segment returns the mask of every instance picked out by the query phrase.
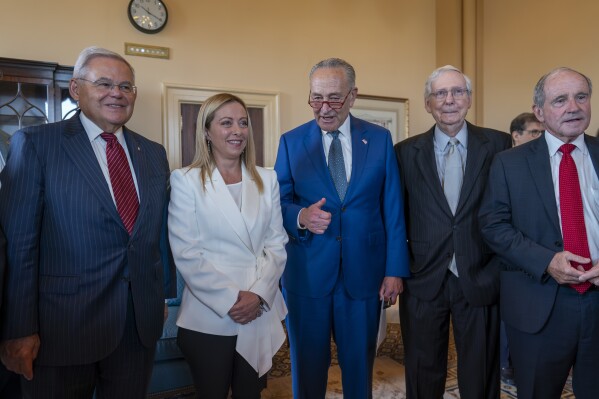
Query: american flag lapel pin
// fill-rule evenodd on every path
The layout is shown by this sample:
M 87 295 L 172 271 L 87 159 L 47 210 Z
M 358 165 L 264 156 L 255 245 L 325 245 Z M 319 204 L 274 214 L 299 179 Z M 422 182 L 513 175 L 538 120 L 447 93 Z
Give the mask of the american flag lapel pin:
M 368 143 L 366 139 L 362 139 L 362 141 L 365 145 L 366 144 Z

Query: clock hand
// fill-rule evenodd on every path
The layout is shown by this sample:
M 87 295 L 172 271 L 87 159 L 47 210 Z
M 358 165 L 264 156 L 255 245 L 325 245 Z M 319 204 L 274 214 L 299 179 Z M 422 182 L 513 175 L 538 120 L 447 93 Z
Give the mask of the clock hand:
M 155 19 L 160 20 L 160 18 L 159 18 L 153 14 L 150 10 L 142 6 L 141 8 L 145 10 L 148 14 L 155 18 Z

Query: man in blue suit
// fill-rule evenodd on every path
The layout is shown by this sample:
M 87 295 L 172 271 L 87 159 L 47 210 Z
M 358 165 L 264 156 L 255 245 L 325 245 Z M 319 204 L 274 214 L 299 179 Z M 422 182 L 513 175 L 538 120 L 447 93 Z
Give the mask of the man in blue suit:
M 67 121 L 23 129 L 13 135 L 5 168 L 1 173 L 0 222 L 8 240 L 8 264 L 5 300 L 0 324 L 2 362 L 11 370 L 22 375 L 23 395 L 28 398 L 91 398 L 95 389 L 97 398 L 145 398 L 156 342 L 161 335 L 164 315 L 164 280 L 159 241 L 164 227 L 163 212 L 167 203 L 168 161 L 163 147 L 124 127 L 132 114 L 136 97 L 133 68 L 122 56 L 101 48 L 91 47 L 82 51 L 76 64 L 69 92 L 79 104 L 80 112 Z
M 284 134 L 281 138 L 275 168 L 279 179 L 284 226 L 290 238 L 287 245 L 288 259 L 282 282 L 289 312 L 287 322 L 291 353 L 294 398 L 325 398 L 328 368 L 330 364 L 330 340 L 332 334 L 337 346 L 345 398 L 372 398 L 372 374 L 382 299 L 392 305 L 403 288 L 402 278 L 409 276 L 406 240 L 399 176 L 390 134 L 388 130 L 351 116 L 349 112 L 357 96 L 354 67 L 341 59 L 331 58 L 318 63 L 311 69 L 309 103 L 316 119 Z

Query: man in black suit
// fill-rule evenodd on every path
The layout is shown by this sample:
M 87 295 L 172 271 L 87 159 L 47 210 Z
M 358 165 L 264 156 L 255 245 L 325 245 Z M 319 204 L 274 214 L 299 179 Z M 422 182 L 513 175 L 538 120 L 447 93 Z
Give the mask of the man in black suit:
M 75 116 L 65 121 L 22 129 L 12 136 L 6 165 L 1 175 L 0 204 L 0 222 L 8 242 L 8 269 L 0 330 L 1 338 L 0 355 L 7 368 L 22 375 L 23 395 L 28 398 L 92 398 L 95 389 L 97 398 L 145 398 L 151 372 L 156 343 L 162 332 L 164 316 L 164 272 L 160 249 L 161 234 L 166 227 L 163 218 L 168 199 L 169 166 L 164 148 L 125 127 L 132 114 L 137 94 L 133 68 L 121 55 L 105 49 L 90 47 L 82 51 L 76 64 L 69 88 L 80 109 Z
M 458 358 L 458 379 L 461 398 L 466 399 L 499 398 L 498 319 L 497 295 L 499 290 L 495 257 L 482 241 L 477 221 L 477 213 L 486 183 L 489 166 L 494 155 L 512 146 L 509 134 L 474 126 L 464 120 L 471 103 L 471 84 L 469 78 L 456 68 L 448 65 L 435 70 L 425 84 L 425 107 L 437 122 L 429 131 L 396 144 L 395 149 L 400 167 L 408 232 L 412 278 L 405 281 L 405 288 L 400 304 L 401 327 L 405 350 L 407 399 L 442 398 L 445 386 L 450 319 L 451 315 Z
M 488 186 L 480 211 L 480 222 L 484 239 L 501 258 L 501 310 L 510 344 L 519 398 L 556 399 L 560 397 L 570 369 L 573 365 L 573 390 L 577 399 L 596 398 L 599 391 L 599 279 L 599 139 L 583 133 L 590 123 L 592 84 L 586 76 L 568 68 L 558 68 L 543 76 L 535 86 L 533 111 L 546 130 L 542 137 L 498 155 L 492 164 Z

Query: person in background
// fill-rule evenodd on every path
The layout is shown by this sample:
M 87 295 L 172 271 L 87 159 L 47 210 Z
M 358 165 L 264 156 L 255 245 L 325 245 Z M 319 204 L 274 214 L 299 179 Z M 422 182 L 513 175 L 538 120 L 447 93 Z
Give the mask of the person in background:
M 285 299 L 288 307 L 287 330 L 289 334 L 293 391 L 294 398 L 315 399 L 325 397 L 331 356 L 331 334 L 337 346 L 344 398 L 372 398 L 372 377 L 382 303 L 394 304 L 403 287 L 403 278 L 409 276 L 405 230 L 398 169 L 393 152 L 391 136 L 388 130 L 354 117 L 349 113 L 357 95 L 354 68 L 344 60 L 332 58 L 317 63 L 310 72 L 310 90 L 308 101 L 315 119 L 281 136 L 275 167 L 281 189 L 281 203 L 284 225 L 290 240 L 287 246 L 288 259 L 282 281 Z
M 512 120 L 510 126 L 510 130 L 512 138 L 512 143 L 514 147 L 539 138 L 544 131 L 544 127 L 542 123 L 538 121 L 534 113 L 522 113 Z
M 174 296 L 173 287 L 164 287 L 164 272 L 160 249 L 161 232 L 167 227 L 162 218 L 167 206 L 169 169 L 165 148 L 124 127 L 133 112 L 137 93 L 133 68 L 121 55 L 105 49 L 90 46 L 80 53 L 69 86 L 71 96 L 78 102 L 80 110 L 69 120 L 22 129 L 12 136 L 6 165 L 0 176 L 0 223 L 7 238 L 8 269 L 0 331 L 1 337 L 0 356 L 7 368 L 21 375 L 23 397 L 37 399 L 92 398 L 95 390 L 96 398 L 145 398 L 151 373 L 156 343 L 162 332 L 165 294 Z M 167 270 L 172 277 L 175 268 Z
M 190 366 L 198 398 L 227 398 L 230 388 L 234 398 L 257 399 L 266 382 L 266 374 L 272 365 L 272 358 L 284 342 L 285 334 L 281 322 L 288 312 L 278 285 L 286 262 L 285 244 L 288 239 L 282 224 L 278 183 L 274 171 L 256 166 L 254 139 L 246 105 L 240 98 L 223 92 L 208 98 L 202 105 L 198 116 L 195 158 L 189 167 L 175 170 L 171 177 L 171 198 L 169 208 L 169 237 L 175 263 L 185 282 L 181 307 L 177 318 L 178 344 Z
M 494 130 L 475 126 L 465 120 L 471 101 L 472 90 L 470 79 L 457 68 L 449 65 L 434 70 L 425 83 L 424 106 L 436 122 L 430 130 L 396 144 L 395 149 L 400 167 L 408 231 L 412 277 L 405 282 L 405 289 L 400 302 L 400 321 L 405 352 L 407 399 L 442 398 L 445 388 L 450 318 L 452 323 L 458 359 L 458 382 L 461 399 L 499 398 L 499 359 L 498 270 L 495 256 L 483 243 L 478 224 L 477 214 L 485 187 L 490 164 L 495 154 L 510 147 L 511 140 L 508 134 Z
M 514 147 L 528 142 L 540 137 L 544 130 L 543 124 L 539 122 L 534 113 L 528 112 L 520 114 L 511 121 L 510 126 L 510 130 L 512 138 L 512 144 Z M 500 329 L 500 365 L 501 381 L 508 385 L 515 385 L 513 369 L 509 353 L 509 345 L 505 329 L 505 325 L 502 319 Z
M 480 223 L 485 241 L 501 258 L 501 310 L 508 338 L 519 398 L 558 399 L 573 365 L 572 385 L 575 397 L 581 399 L 596 398 L 599 391 L 599 292 L 599 205 L 597 191 L 599 187 L 599 139 L 584 133 L 590 124 L 592 84 L 588 77 L 572 69 L 563 67 L 552 70 L 541 78 L 535 86 L 533 111 L 540 122 L 544 123 L 546 131 L 539 139 L 497 155 L 491 167 L 488 185 L 480 211 Z

